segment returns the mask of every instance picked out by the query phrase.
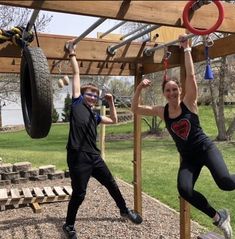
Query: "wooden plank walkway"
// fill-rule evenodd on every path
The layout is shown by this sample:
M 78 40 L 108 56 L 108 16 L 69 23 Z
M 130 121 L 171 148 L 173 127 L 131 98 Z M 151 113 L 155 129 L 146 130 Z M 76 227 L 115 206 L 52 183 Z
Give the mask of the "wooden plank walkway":
M 28 188 L 22 188 L 20 189 L 16 188 L 12 188 L 8 190 L 4 188 L 0 190 L 0 211 L 6 210 L 10 208 L 16 208 L 24 206 L 30 206 L 33 208 L 34 212 L 40 212 L 41 210 L 39 204 L 44 203 L 50 203 L 55 202 L 66 201 L 70 199 L 72 193 L 72 189 L 71 186 L 59 186 L 49 187 L 47 186 L 42 188 L 38 187 L 33 187 L 32 189 Z
M 220 235 L 216 233 L 212 232 L 208 232 L 208 233 L 198 236 L 198 239 L 223 239 L 225 238 Z

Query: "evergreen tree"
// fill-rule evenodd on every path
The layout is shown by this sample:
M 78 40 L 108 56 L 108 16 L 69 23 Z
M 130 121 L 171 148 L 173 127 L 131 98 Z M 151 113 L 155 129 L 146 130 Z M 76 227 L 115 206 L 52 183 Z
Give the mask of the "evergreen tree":
M 69 93 L 68 93 L 64 101 L 64 107 L 62 115 L 62 120 L 63 122 L 67 122 L 69 121 L 70 111 L 70 107 L 72 99 L 71 98 Z
M 59 114 L 55 108 L 53 103 L 52 119 L 52 123 L 56 123 L 57 122 L 59 118 Z

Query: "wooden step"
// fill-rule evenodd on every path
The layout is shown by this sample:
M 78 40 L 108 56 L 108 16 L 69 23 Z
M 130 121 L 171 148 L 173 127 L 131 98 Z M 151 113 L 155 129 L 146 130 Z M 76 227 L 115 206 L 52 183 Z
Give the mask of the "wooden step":
M 198 239 L 224 239 L 224 237 L 216 233 L 212 232 L 208 232 L 208 233 L 198 236 Z
M 47 198 L 43 201 L 52 202 L 56 199 L 56 194 L 54 193 L 52 188 L 50 187 L 44 187 L 43 189 Z
M 55 187 L 53 188 L 54 192 L 58 195 L 58 200 L 64 200 L 65 199 L 67 195 L 63 190 L 63 188 L 59 187 Z
M 31 190 L 28 188 L 22 188 L 22 194 L 24 199 L 22 204 L 25 204 L 23 203 L 27 204 L 32 202 L 33 198 L 33 196 Z
M 38 187 L 35 187 L 31 189 L 29 188 L 24 188 L 20 189 L 16 188 L 12 188 L 9 190 L 5 189 L 7 188 L 0 189 L 0 211 L 12 208 L 13 205 L 16 208 L 20 206 L 25 205 L 33 204 L 32 206 L 35 212 L 40 212 L 41 210 L 39 204 L 40 203 L 58 202 L 62 201 L 66 201 L 70 199 L 72 193 L 72 189 L 71 186 L 55 186 L 53 187 L 43 187 L 42 189 Z
M 3 202 L 8 200 L 8 198 L 7 189 L 3 188 L 5 189 L 0 189 L 0 204 Z

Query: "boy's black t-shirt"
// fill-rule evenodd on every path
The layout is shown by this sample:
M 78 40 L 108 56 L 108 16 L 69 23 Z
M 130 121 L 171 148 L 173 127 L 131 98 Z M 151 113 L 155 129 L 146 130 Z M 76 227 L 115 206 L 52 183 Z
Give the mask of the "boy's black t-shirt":
M 101 116 L 92 110 L 89 106 L 85 104 L 83 96 L 82 95 L 77 98 L 73 98 L 72 101 L 70 116 L 70 128 L 67 146 L 67 149 L 73 149 L 90 153 L 95 154 L 100 154 L 100 150 L 98 149 L 96 145 L 97 129 L 98 124 L 101 122 Z
M 166 125 L 166 127 L 171 135 L 176 144 L 178 150 L 181 155 L 186 155 L 205 150 L 213 143 L 211 141 L 208 137 L 203 131 L 200 125 L 199 119 L 198 115 L 190 111 L 182 101 L 180 104 L 182 111 L 182 112 L 178 117 L 174 118 L 173 119 L 169 118 L 168 104 L 165 106 L 164 111 L 164 118 Z

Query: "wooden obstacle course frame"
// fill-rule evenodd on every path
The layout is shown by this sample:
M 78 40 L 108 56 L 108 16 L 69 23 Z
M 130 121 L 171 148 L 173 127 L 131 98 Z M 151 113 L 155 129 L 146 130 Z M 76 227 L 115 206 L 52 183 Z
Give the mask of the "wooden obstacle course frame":
M 120 20 L 140 22 L 165 26 L 179 27 L 184 28 L 182 20 L 182 13 L 187 1 L 91 1 L 73 1 L 48 1 L 50 0 L 39 1 L 27 0 L 29 1 L 0 0 L 0 4 L 59 12 L 92 16 L 115 19 Z M 153 54 L 158 58 L 143 57 L 143 51 L 146 45 L 142 43 L 131 43 L 121 49 L 112 57 L 108 56 L 105 50 L 107 46 L 113 44 L 113 41 L 101 41 L 100 39 L 92 40 L 83 39 L 77 47 L 77 56 L 81 63 L 88 62 L 85 68 L 81 67 L 81 74 L 103 75 L 131 75 L 135 76 L 135 85 L 140 80 L 142 75 L 163 70 L 163 64 L 158 60 L 163 58 L 159 54 Z M 141 176 L 141 116 L 135 116 L 134 117 L 134 165 L 134 196 L 135 210 L 142 213 Z M 42 47 L 45 52 L 52 69 L 52 60 L 67 60 L 64 56 L 63 45 L 68 38 L 65 36 L 62 40 L 57 36 L 48 36 L 47 40 L 39 39 Z M 4 64 L 6 58 L 20 58 L 20 51 L 15 47 L 7 43 L 0 46 L 0 50 L 1 72 L 19 72 L 19 67 L 12 64 L 11 66 Z M 208 5 L 194 15 L 190 22 L 193 27 L 200 28 L 207 28 L 211 26 L 214 21 L 213 15 L 216 16 L 213 6 Z M 214 46 L 210 52 L 210 59 L 235 53 L 234 34 L 225 38 L 216 41 Z M 225 18 L 218 32 L 235 33 L 234 23 L 235 25 L 235 5 L 224 2 Z M 178 47 L 172 46 L 170 51 L 173 52 L 172 56 L 169 61 L 169 67 L 183 66 L 182 58 L 182 54 Z M 202 46 L 197 46 L 192 50 L 192 54 L 194 62 L 199 62 L 204 60 L 204 50 Z M 186 239 L 190 238 L 188 225 L 181 225 L 181 230 L 180 239 Z M 105 64 L 99 69 L 89 66 L 97 60 Z M 120 63 L 130 64 L 133 67 L 121 70 Z M 183 215 L 188 216 L 188 208 L 186 205 L 181 211 Z M 106 63 L 118 63 L 109 69 L 105 67 Z M 89 50 L 92 44 L 92 54 Z M 17 194 L 14 200 L 17 200 Z M 2 202 L 7 199 L 3 198 Z M 164 13 L 167 9 L 167 14 Z M 49 44 L 53 42 L 53 45 Z

